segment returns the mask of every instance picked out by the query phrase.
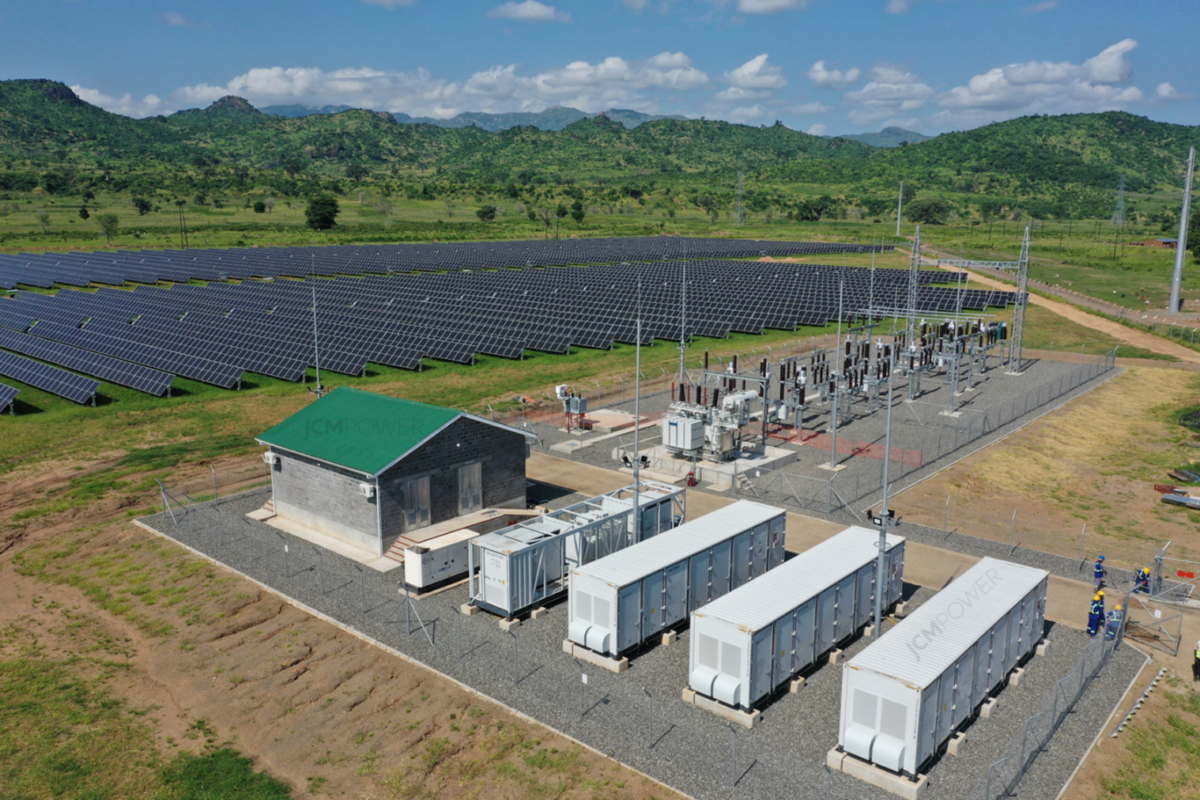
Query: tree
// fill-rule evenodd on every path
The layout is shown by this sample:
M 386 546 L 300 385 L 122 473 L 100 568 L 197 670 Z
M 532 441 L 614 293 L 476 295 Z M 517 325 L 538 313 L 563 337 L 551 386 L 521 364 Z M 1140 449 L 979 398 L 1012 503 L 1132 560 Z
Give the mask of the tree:
M 369 177 L 369 170 L 363 164 L 353 163 L 346 167 L 346 177 L 358 183 L 361 179 Z
M 152 202 L 145 198 L 133 197 L 132 200 L 132 204 L 137 211 L 139 216 L 143 216 L 151 211 L 154 208 Z
M 567 207 L 563 203 L 559 203 L 555 211 L 555 216 L 560 219 L 564 218 L 568 215 L 568 211 Z
M 258 214 L 265 213 L 266 209 L 266 204 L 260 200 L 253 203 L 253 211 Z
M 445 202 L 447 213 L 448 218 L 452 218 L 454 215 L 454 211 L 457 207 L 457 203 L 450 198 L 446 198 Z
M 263 200 L 264 206 L 267 212 L 272 212 L 275 206 L 276 202 L 275 198 L 273 196 L 269 196 Z
M 86 202 L 96 199 L 94 194 L 89 188 L 83 192 L 82 197 L 83 201 Z
M 106 237 L 107 242 L 110 244 L 113 236 L 117 235 L 119 222 L 116 214 L 103 214 L 96 217 L 97 221 Z
M 85 205 L 81 205 L 78 212 L 80 219 L 85 221 L 90 218 L 90 213 Z
M 586 215 L 582 203 L 577 199 L 571 206 L 570 216 L 576 221 L 577 225 L 581 225 Z
M 908 204 L 905 214 L 910 222 L 921 224 L 942 224 L 950 209 L 946 202 L 940 198 L 933 197 L 916 200 Z
M 336 225 L 336 218 L 340 210 L 336 199 L 328 194 L 323 193 L 311 196 L 305 211 L 306 225 L 314 230 L 328 230 Z
M 281 160 L 280 167 L 294 180 L 296 175 L 303 172 L 307 166 L 305 160 L 301 157 L 297 155 L 290 155 Z
M 40 209 L 35 212 L 35 216 L 45 233 L 49 222 L 49 214 L 47 210 L 43 209 Z
M 392 226 L 392 220 L 391 216 L 393 211 L 393 207 L 389 200 L 385 199 L 380 199 L 375 206 L 376 210 L 384 217 L 384 224 L 386 229 L 390 230 Z
M 476 211 L 476 214 L 480 221 L 487 222 L 494 220 L 497 213 L 496 207 L 492 205 L 485 205 Z

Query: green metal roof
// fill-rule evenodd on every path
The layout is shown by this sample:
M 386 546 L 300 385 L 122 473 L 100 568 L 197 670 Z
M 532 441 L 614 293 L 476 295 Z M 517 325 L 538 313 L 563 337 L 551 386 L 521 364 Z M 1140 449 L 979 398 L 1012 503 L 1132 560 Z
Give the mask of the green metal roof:
M 460 416 L 472 416 L 459 411 L 346 387 L 340 387 L 258 437 L 259 442 L 294 452 L 374 476 L 391 465 Z

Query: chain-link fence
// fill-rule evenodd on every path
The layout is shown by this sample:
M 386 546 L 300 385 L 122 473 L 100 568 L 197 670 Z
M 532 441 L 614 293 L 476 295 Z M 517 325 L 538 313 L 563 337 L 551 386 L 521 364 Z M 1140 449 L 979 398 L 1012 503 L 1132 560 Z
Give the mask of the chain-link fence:
M 211 501 L 219 501 L 230 496 L 271 485 L 270 468 L 260 457 L 233 464 L 226 464 L 218 468 L 214 465 L 209 465 L 207 473 L 199 471 L 195 474 L 180 478 L 171 478 L 166 481 L 157 480 L 162 512 L 176 520 L 187 515 L 194 505 Z
M 1093 642 L 1086 647 L 1068 673 L 1058 681 L 1053 692 L 1043 703 L 1036 713 L 1026 719 L 1020 732 L 1010 741 L 1008 746 L 990 766 L 970 793 L 966 796 L 967 800 L 993 800 L 1010 796 L 1039 755 L 1048 745 L 1051 739 L 1112 655 L 1123 639 L 1124 624 L 1113 624 L 1105 630 L 1103 638 Z

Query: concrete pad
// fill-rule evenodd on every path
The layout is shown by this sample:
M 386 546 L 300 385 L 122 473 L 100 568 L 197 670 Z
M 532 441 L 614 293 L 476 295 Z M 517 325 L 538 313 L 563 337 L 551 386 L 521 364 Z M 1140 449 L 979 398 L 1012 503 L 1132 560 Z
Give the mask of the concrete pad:
M 864 782 L 907 800 L 920 800 L 928 786 L 928 777 L 922 774 L 914 781 L 858 759 L 835 748 L 827 754 L 827 766 L 863 781 Z
M 536 620 L 541 618 L 545 616 L 549 613 L 548 609 L 544 607 L 540 607 L 533 610 L 530 615 L 531 619 Z
M 662 646 L 667 647 L 677 643 L 678 633 L 674 631 L 669 631 L 669 632 L 662 634 L 661 642 Z
M 583 492 L 591 496 L 623 488 L 630 483 L 628 476 L 609 470 L 583 463 L 555 457 L 534 451 L 526 462 L 526 474 L 527 478 L 551 485 Z
M 947 751 L 949 755 L 958 756 L 960 755 L 960 749 L 966 744 L 967 738 L 965 734 L 961 732 L 959 732 L 952 737 L 949 742 Z
M 990 718 L 995 711 L 998 704 L 998 698 L 989 698 L 982 706 L 980 712 L 980 717 L 986 719 Z
M 264 521 L 266 525 L 291 535 L 382 573 L 386 573 L 403 566 L 401 563 L 374 552 L 359 548 L 296 522 L 279 516 L 274 516 Z
M 574 440 L 571 440 L 555 444 L 550 447 L 551 452 L 568 455 L 585 447 L 585 445 L 582 441 Z
M 868 638 L 873 637 L 874 633 L 874 623 L 869 623 L 863 628 L 862 635 L 864 638 Z
M 1020 681 L 1024 673 L 1024 668 L 1016 668 L 1010 675 L 1008 679 L 1008 685 L 1015 687 L 1019 687 Z
M 837 665 L 842 659 L 844 652 L 841 648 L 830 651 L 828 658 L 828 663 L 831 665 Z
M 498 619 L 498 625 L 501 631 L 510 631 L 521 626 L 521 620 L 517 618 L 511 619 Z
M 262 522 L 275 516 L 274 512 L 266 509 L 260 508 L 246 514 L 245 516 L 256 521 Z
M 468 616 L 473 616 L 478 613 L 479 609 L 471 603 L 465 603 L 460 606 L 460 613 L 464 614 Z
M 694 705 L 710 712 L 722 718 L 740 725 L 747 729 L 752 729 L 757 723 L 760 717 L 760 711 L 756 710 L 749 712 L 727 706 L 719 702 L 698 693 L 686 687 L 682 692 L 682 698 L 683 702 Z
M 1036 656 L 1041 657 L 1045 656 L 1048 648 L 1049 642 L 1048 640 L 1044 640 L 1038 644 L 1035 651 Z
M 901 601 L 896 604 L 893 615 L 899 618 L 906 617 L 909 611 L 907 602 Z
M 794 694 L 798 693 L 803 688 L 806 683 L 806 678 L 802 677 L 798 677 L 789 683 L 789 693 Z
M 824 463 L 818 466 L 820 469 L 836 473 L 846 469 L 848 465 L 844 463 L 835 465 L 831 465 L 828 463 Z
M 601 668 L 619 674 L 625 672 L 628 668 L 628 658 L 616 659 L 597 653 L 587 648 L 578 645 L 566 638 L 563 642 L 563 651 L 573 657 Z

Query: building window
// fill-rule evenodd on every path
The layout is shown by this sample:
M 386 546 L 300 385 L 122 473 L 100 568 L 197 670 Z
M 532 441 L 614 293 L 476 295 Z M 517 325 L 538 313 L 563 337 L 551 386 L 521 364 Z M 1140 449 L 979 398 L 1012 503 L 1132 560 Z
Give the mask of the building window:
M 403 496 L 405 531 L 411 531 L 428 526 L 431 521 L 430 486 L 430 480 L 428 476 L 403 482 Z
M 465 514 L 480 510 L 482 506 L 482 492 L 481 463 L 477 462 L 458 467 L 459 506 L 459 515 Z

